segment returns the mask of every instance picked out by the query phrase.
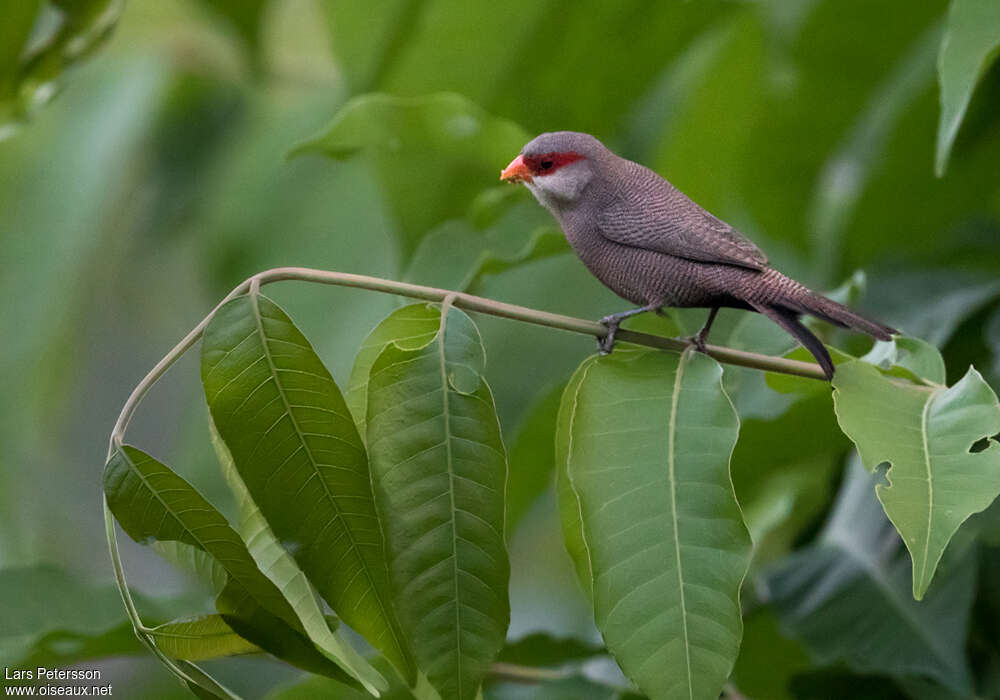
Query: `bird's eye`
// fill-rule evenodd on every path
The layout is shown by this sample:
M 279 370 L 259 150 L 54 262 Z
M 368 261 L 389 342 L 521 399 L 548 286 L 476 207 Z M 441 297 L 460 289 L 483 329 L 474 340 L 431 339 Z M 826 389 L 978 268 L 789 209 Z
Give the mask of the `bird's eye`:
M 541 170 L 548 170 L 552 168 L 554 164 L 552 160 L 543 160 L 540 164 Z

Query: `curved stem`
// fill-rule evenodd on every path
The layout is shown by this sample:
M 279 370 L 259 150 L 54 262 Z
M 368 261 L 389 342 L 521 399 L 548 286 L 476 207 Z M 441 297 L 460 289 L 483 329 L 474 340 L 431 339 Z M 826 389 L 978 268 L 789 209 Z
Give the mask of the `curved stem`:
M 105 497 L 104 502 L 104 514 L 107 540 L 114 571 L 116 584 L 135 634 L 141 643 L 176 677 L 183 683 L 196 685 L 214 696 L 223 700 L 241 700 L 239 697 L 193 663 L 187 661 L 171 659 L 159 648 L 150 634 L 151 630 L 142 623 L 126 581 L 117 541 L 113 516 Z

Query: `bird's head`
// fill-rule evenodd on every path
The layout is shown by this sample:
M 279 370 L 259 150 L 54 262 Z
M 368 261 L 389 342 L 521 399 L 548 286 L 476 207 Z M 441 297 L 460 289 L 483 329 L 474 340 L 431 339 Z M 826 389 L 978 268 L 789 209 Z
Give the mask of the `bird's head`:
M 555 211 L 570 207 L 576 202 L 594 177 L 600 161 L 610 153 L 600 141 L 585 133 L 562 131 L 541 134 L 526 144 L 520 154 L 501 172 L 501 179 L 508 182 L 523 183 L 546 208 Z

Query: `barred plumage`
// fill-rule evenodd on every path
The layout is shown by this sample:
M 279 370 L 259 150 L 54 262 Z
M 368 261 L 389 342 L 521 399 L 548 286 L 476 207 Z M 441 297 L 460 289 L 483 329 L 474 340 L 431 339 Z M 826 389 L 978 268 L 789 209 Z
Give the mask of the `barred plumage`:
M 573 132 L 545 133 L 529 142 L 503 175 L 504 179 L 524 182 L 537 198 L 558 220 L 571 246 L 590 271 L 615 293 L 645 309 L 672 307 L 740 308 L 764 313 L 797 339 L 814 355 L 829 379 L 834 373 L 833 363 L 821 342 L 797 319 L 802 313 L 888 341 L 897 330 L 870 320 L 788 278 L 770 266 L 766 257 L 748 237 L 709 213 L 654 172 L 634 162 L 618 157 L 591 135 Z M 606 317 L 609 328 L 606 351 L 610 351 L 618 323 L 633 311 Z M 695 341 L 703 343 L 714 313 Z

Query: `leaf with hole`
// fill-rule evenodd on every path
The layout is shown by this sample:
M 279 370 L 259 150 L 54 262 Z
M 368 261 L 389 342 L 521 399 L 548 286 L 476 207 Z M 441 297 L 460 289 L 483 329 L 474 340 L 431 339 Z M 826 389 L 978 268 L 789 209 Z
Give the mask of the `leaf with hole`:
M 717 698 L 738 654 L 742 630 L 739 590 L 750 560 L 751 542 L 733 491 L 728 465 L 738 432 L 738 418 L 721 384 L 722 369 L 712 358 L 690 351 L 680 354 L 620 349 L 610 356 L 586 360 L 568 386 L 560 419 L 559 454 L 564 457 L 565 480 L 572 497 L 562 513 L 569 513 L 569 547 L 588 560 L 577 571 L 585 574 L 589 564 L 595 620 L 608 648 L 626 674 L 651 698 Z
M 876 367 L 857 360 L 840 365 L 833 380 L 835 408 L 840 426 L 858 448 L 865 467 L 871 472 L 886 461 L 890 466 L 885 475 L 888 483 L 876 486 L 876 492 L 890 520 L 902 536 L 913 561 L 913 596 L 919 600 L 927 590 L 943 552 L 958 528 L 971 515 L 987 508 L 1000 492 L 1000 445 L 990 437 L 1000 432 L 1000 408 L 995 394 L 973 367 L 953 387 L 916 385 L 884 376 Z M 986 448 L 975 453 L 971 448 L 986 437 Z
M 482 376 L 486 357 L 478 331 L 467 315 L 445 303 L 443 312 L 430 305 L 408 311 L 412 317 L 437 316 L 437 333 L 416 345 L 409 326 L 401 341 L 387 343 L 371 366 L 368 383 L 367 436 L 377 502 L 386 533 L 394 598 L 421 668 L 443 698 L 475 699 L 485 671 L 503 645 L 510 614 L 508 599 L 509 564 L 504 539 L 504 497 L 507 474 L 507 461 L 491 392 Z M 388 326 L 395 327 L 404 309 L 386 319 Z M 377 328 L 373 335 L 384 338 L 384 331 Z
M 202 381 L 214 424 L 228 449 L 241 480 L 273 532 L 336 613 L 390 659 L 404 677 L 412 680 L 414 671 L 407 646 L 397 623 L 390 594 L 381 526 L 376 515 L 365 449 L 337 385 L 307 340 L 280 307 L 261 294 L 253 293 L 235 298 L 216 311 L 204 334 L 202 349 Z M 363 669 L 360 657 L 351 666 Z

